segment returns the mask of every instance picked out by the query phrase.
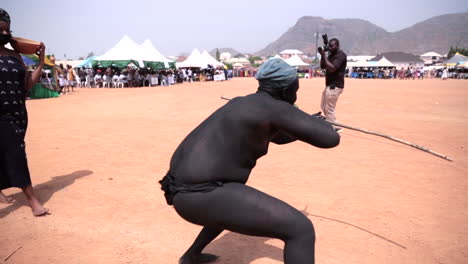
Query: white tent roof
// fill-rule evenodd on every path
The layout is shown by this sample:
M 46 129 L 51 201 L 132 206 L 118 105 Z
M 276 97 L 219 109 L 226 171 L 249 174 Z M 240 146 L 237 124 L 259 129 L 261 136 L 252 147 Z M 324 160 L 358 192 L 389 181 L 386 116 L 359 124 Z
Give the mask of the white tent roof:
M 218 61 L 214 58 L 205 50 L 202 53 L 203 58 L 206 60 L 207 64 L 209 64 L 216 68 L 217 67 L 223 67 L 224 65 L 224 64 Z
M 270 59 L 279 58 L 285 60 L 278 54 L 276 54 L 276 55 L 268 59 Z
M 141 49 L 140 52 L 142 56 L 141 59 L 147 61 L 170 61 L 157 50 L 153 45 L 151 41 L 152 40 L 147 39 L 140 45 Z
M 204 50 L 202 54 L 196 47 L 192 52 L 187 58 L 186 60 L 180 63 L 177 63 L 177 67 L 180 68 L 192 68 L 190 67 L 199 68 L 207 68 L 209 64 L 210 65 L 214 67 L 222 67 L 225 65 L 214 58 L 205 50 Z
M 347 61 L 350 62 L 366 61 L 371 59 L 375 57 L 375 55 L 360 55 L 356 56 L 347 56 Z
M 102 61 L 110 61 L 115 60 L 113 61 L 124 60 L 137 60 L 141 57 L 140 52 L 140 45 L 136 44 L 128 35 L 124 35 L 122 39 L 113 47 L 108 51 L 102 55 L 95 58 L 95 60 Z
M 186 60 L 180 63 L 177 63 L 177 67 L 180 68 L 207 68 L 207 63 L 204 58 L 200 52 L 196 47 L 192 52 L 187 58 Z
M 147 39 L 140 45 L 141 49 L 140 52 L 140 56 L 141 56 L 139 60 L 145 61 L 160 62 L 164 62 L 166 68 L 169 68 L 169 62 L 173 62 L 172 61 L 168 59 L 157 50 L 153 45 L 151 41 L 152 40 Z
M 288 63 L 288 64 L 295 67 L 298 66 L 307 66 L 310 64 L 305 63 L 298 55 L 294 55 L 289 58 L 284 60 Z
M 302 54 L 304 53 L 299 50 L 295 49 L 286 49 L 282 51 L 278 54 Z
M 366 60 L 363 60 L 359 61 L 348 61 L 347 63 L 347 67 L 368 67 L 369 65 L 368 61 Z
M 383 56 L 382 57 L 382 58 L 374 64 L 372 65 L 375 67 L 395 67 L 395 65 Z
M 348 61 L 347 63 L 347 67 L 395 67 L 395 65 L 389 61 L 389 60 L 384 57 L 383 57 L 378 61 L 369 61 L 365 60 L 357 61 Z
M 163 62 L 166 68 L 168 68 L 171 61 L 161 54 L 153 45 L 151 41 L 147 39 L 140 45 L 131 39 L 128 35 L 124 35 L 120 41 L 113 47 L 104 54 L 93 59 L 93 61 L 131 61 L 129 60 L 137 61 L 140 67 L 143 67 L 143 61 L 152 62 Z
M 435 52 L 428 52 L 426 53 L 425 53 L 419 56 L 422 57 L 441 57 L 443 56 Z

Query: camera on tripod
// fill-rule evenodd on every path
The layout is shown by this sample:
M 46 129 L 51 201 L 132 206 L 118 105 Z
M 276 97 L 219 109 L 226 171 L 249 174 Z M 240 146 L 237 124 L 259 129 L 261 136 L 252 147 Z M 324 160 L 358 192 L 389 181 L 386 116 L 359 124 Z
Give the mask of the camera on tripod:
M 318 50 L 321 54 L 322 51 L 329 51 L 329 45 L 328 38 L 327 34 L 323 34 L 322 37 L 324 45 L 325 46 L 319 47 L 318 46 Z

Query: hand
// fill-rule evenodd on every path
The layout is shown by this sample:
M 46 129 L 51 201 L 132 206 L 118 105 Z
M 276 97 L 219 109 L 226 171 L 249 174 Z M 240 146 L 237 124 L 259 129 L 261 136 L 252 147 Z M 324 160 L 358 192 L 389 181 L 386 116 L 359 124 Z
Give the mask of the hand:
M 321 115 L 321 112 L 317 112 L 317 113 L 311 115 L 313 116 L 323 120 L 327 119 L 326 118 L 325 116 Z
M 324 49 L 321 47 L 318 48 L 318 52 L 319 52 L 322 57 L 325 53 Z
M 44 43 L 41 42 L 41 43 L 37 52 L 36 53 L 39 57 L 39 63 L 43 65 L 45 62 L 45 47 Z

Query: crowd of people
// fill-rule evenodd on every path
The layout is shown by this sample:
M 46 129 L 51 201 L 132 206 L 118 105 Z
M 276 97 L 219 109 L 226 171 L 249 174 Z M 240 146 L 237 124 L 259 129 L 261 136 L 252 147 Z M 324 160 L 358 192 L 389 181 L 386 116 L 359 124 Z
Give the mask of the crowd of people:
M 406 79 L 406 80 L 410 79 L 414 80 L 417 79 L 421 80 L 425 78 L 440 78 L 445 79 L 449 78 L 464 79 L 468 79 L 468 69 L 462 68 L 454 68 L 442 67 L 438 68 L 426 69 L 423 67 L 409 67 L 400 69 L 396 69 L 395 67 L 352 67 L 347 69 L 346 76 L 352 78 L 362 78 L 395 79 Z
M 54 89 L 54 77 L 50 70 L 43 70 L 40 81 L 42 85 L 53 90 L 57 90 L 61 93 L 65 94 L 73 91 L 74 87 L 101 88 L 116 88 L 133 87 L 156 86 L 170 86 L 176 84 L 187 82 L 204 81 L 220 81 L 232 79 L 233 75 L 232 70 L 222 69 L 218 69 L 211 67 L 204 69 L 197 68 L 177 69 L 167 69 L 155 70 L 148 68 L 140 68 L 129 66 L 123 69 L 115 67 L 73 68 L 69 65 L 60 64 L 57 69 L 57 75 L 58 87 Z
M 56 90 L 63 94 L 70 92 L 76 87 L 101 88 L 105 87 L 110 88 L 138 87 L 151 86 L 170 86 L 176 84 L 187 82 L 202 81 L 215 81 L 228 80 L 234 77 L 255 77 L 257 70 L 227 69 L 218 69 L 211 67 L 204 69 L 197 68 L 169 69 L 154 70 L 149 68 L 140 68 L 129 66 L 123 69 L 111 66 L 112 67 L 74 68 L 69 65 L 60 64 L 57 68 L 57 74 L 56 78 L 50 69 L 43 69 L 40 80 L 41 84 L 47 88 L 52 90 Z M 345 72 L 345 76 L 350 78 L 377 79 L 411 79 L 438 78 L 445 79 L 449 78 L 462 79 L 468 79 L 468 69 L 464 68 L 454 68 L 444 67 L 428 69 L 421 67 L 410 67 L 399 69 L 392 67 L 348 67 Z M 307 69 L 298 69 L 297 71 L 300 78 L 304 78 L 325 77 L 325 71 L 318 69 L 313 70 Z

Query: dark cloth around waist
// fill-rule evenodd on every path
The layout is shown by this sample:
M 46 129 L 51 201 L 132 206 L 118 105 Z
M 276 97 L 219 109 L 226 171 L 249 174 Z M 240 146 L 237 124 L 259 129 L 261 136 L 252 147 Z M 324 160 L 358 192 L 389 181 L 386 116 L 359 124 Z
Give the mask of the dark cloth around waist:
M 24 137 L 21 131 L 14 123 L 3 121 L 0 118 L 0 190 L 12 187 L 24 188 L 31 185 L 31 181 L 30 176 L 25 149 Z
M 223 182 L 213 182 L 194 184 L 186 184 L 182 183 L 175 178 L 169 171 L 162 180 L 158 181 L 161 185 L 161 189 L 164 191 L 164 195 L 169 206 L 173 204 L 174 196 L 178 193 L 203 192 L 208 192 L 212 191 L 217 188 L 223 186 Z

